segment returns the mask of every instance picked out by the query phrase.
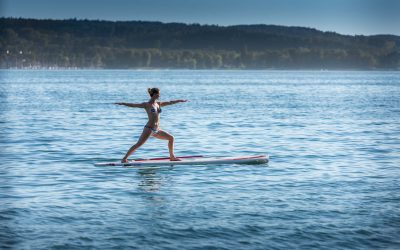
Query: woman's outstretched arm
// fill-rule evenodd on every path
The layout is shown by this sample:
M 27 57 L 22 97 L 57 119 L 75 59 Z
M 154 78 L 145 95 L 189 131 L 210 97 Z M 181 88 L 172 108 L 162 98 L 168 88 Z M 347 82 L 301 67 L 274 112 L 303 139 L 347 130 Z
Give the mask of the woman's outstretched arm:
M 120 103 L 115 103 L 113 104 L 120 105 L 136 108 L 145 108 L 145 103 L 136 103 L 138 104 L 133 103 L 129 103 L 119 102 Z
M 164 102 L 159 102 L 159 104 L 161 107 L 169 105 L 171 105 L 182 102 L 187 102 L 187 100 L 174 100 L 170 101 Z

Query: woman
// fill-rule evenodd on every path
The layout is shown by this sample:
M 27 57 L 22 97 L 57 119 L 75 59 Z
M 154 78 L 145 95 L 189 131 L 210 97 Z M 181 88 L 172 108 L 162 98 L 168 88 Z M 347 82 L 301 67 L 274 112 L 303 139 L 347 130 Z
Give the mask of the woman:
M 149 88 L 148 92 L 151 98 L 148 102 L 141 103 L 137 104 L 131 103 L 116 103 L 114 104 L 137 108 L 144 108 L 148 115 L 148 121 L 144 128 L 142 133 L 137 143 L 130 148 L 124 157 L 121 161 L 123 163 L 128 162 L 128 157 L 141 146 L 142 146 L 151 135 L 159 139 L 168 140 L 168 147 L 171 161 L 179 161 L 179 159 L 175 157 L 174 152 L 174 137 L 166 131 L 159 129 L 160 123 L 160 119 L 161 107 L 174 104 L 181 102 L 185 102 L 188 100 L 176 100 L 165 102 L 157 102 L 160 97 L 160 90 L 157 88 Z

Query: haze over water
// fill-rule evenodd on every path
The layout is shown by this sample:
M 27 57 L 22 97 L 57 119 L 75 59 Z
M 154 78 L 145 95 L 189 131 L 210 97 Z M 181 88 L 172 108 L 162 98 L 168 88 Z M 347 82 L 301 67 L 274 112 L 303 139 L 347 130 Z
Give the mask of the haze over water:
M 400 249 L 399 179 L 400 175 L 400 74 L 396 72 L 256 71 L 216 71 L 164 70 L 156 71 L 78 70 L 42 71 L 2 70 L 0 74 L 0 248 L 65 249 L 99 248 L 154 249 Z M 261 165 L 220 165 L 147 168 L 94 167 L 93 162 L 119 160 L 140 135 L 147 118 L 143 110 L 112 105 L 116 102 L 142 102 L 148 100 L 147 87 L 160 87 L 162 100 L 186 99 L 190 102 L 164 107 L 161 116 L 161 127 L 176 137 L 176 155 L 236 156 L 258 154 L 270 154 L 270 163 Z M 152 138 L 131 157 L 146 158 L 168 156 L 167 143 Z

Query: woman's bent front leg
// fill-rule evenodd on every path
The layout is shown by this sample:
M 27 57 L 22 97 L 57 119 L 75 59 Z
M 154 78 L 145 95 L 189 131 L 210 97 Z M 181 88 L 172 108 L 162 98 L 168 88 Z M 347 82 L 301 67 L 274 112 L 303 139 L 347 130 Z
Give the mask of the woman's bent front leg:
M 176 157 L 175 158 L 174 151 L 174 136 L 165 131 L 161 130 L 159 130 L 157 134 L 154 134 L 154 138 L 155 137 L 159 139 L 168 140 L 168 147 L 170 156 L 170 160 L 173 161 L 179 161 L 181 160 Z

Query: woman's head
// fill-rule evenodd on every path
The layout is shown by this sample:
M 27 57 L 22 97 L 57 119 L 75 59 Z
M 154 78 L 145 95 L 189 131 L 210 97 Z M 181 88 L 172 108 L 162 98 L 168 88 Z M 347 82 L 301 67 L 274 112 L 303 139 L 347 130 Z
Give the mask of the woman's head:
M 151 98 L 152 97 L 156 95 L 158 95 L 159 97 L 160 91 L 158 88 L 148 88 L 148 92 Z

